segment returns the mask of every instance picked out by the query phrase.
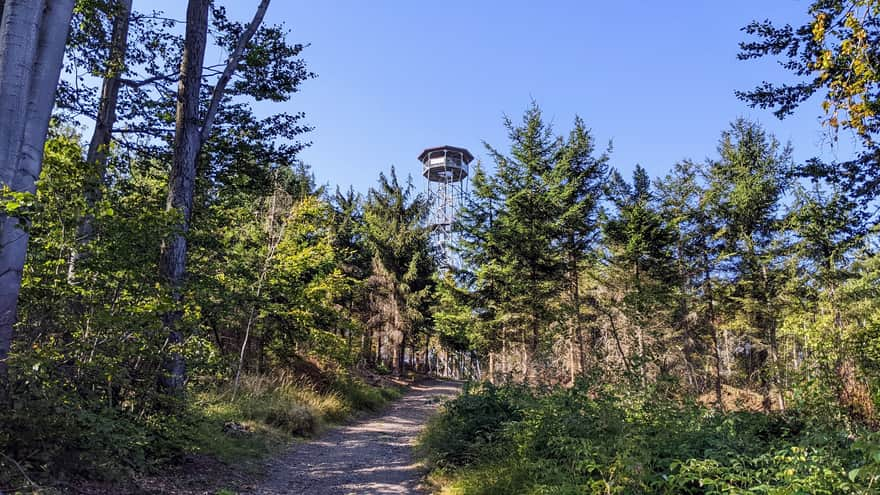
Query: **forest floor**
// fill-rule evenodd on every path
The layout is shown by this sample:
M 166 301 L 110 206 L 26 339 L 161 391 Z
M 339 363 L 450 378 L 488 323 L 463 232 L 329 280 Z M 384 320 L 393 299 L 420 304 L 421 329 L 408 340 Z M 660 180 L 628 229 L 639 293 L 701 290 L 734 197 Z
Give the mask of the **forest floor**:
M 459 393 L 460 384 L 448 381 L 430 380 L 413 385 L 407 393 L 377 416 L 331 430 L 314 440 L 293 447 L 282 456 L 273 460 L 267 477 L 255 487 L 254 492 L 261 495 L 292 495 L 297 494 L 324 495 L 377 494 L 410 494 L 421 493 L 420 485 L 424 472 L 414 458 L 413 444 L 430 416 L 435 413 L 441 403 Z
M 188 455 L 178 465 L 170 466 L 160 475 L 149 475 L 122 483 L 82 481 L 53 490 L 36 492 L 50 494 L 103 495 L 109 493 L 121 493 L 143 495 L 230 495 L 234 494 L 285 495 L 417 494 L 426 492 L 420 487 L 425 471 L 415 459 L 413 448 L 416 438 L 430 418 L 444 401 L 457 395 L 461 389 L 461 383 L 430 379 L 402 382 L 398 386 L 406 386 L 405 394 L 377 413 L 358 416 L 341 425 L 330 427 L 313 438 L 300 441 L 267 459 L 243 459 L 239 462 L 229 463 L 204 455 Z

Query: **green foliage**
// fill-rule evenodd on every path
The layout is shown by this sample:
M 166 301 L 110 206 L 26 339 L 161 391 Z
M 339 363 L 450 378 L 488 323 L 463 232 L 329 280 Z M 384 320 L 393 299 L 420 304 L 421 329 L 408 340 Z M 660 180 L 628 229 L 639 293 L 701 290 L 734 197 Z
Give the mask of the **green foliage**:
M 106 193 L 93 212 L 87 210 L 82 193 L 87 172 L 76 132 L 55 128 L 46 143 L 43 169 L 30 222 L 31 245 L 23 277 L 17 336 L 9 361 L 8 406 L 0 410 L 0 449 L 36 475 L 49 469 L 65 475 L 116 477 L 143 470 L 179 455 L 184 443 L 175 430 L 188 419 L 166 415 L 161 408 L 168 401 L 156 391 L 155 380 L 164 343 L 157 333 L 160 323 L 155 316 L 164 303 L 164 293 L 149 274 L 156 267 L 157 239 L 168 220 L 161 210 L 161 186 L 156 177 L 138 170 L 112 169 L 111 176 L 127 175 L 127 187 Z M 95 240 L 93 254 L 80 265 L 83 276 L 78 284 L 67 283 L 68 250 L 74 245 L 78 219 L 88 211 L 103 233 Z M 184 344 L 184 351 L 200 364 L 216 359 L 197 336 Z
M 334 381 L 332 385 L 333 390 L 337 391 L 353 411 L 378 411 L 390 401 L 398 398 L 403 394 L 400 388 L 386 386 L 378 387 L 369 386 L 359 379 L 348 376 L 343 376 Z
M 66 60 L 71 73 L 58 92 L 59 120 L 51 127 L 36 195 L 0 191 L 0 212 L 20 218 L 30 237 L 8 377 L 0 378 L 0 490 L 22 486 L 22 478 L 119 478 L 156 469 L 190 451 L 232 461 L 264 454 L 296 435 L 306 436 L 362 410 L 377 411 L 400 390 L 366 385 L 351 370 L 404 374 L 407 362 L 429 369 L 443 356 L 468 357 L 494 374 L 536 385 L 567 382 L 572 388 L 531 389 L 514 384 L 473 386 L 434 420 L 423 438 L 425 456 L 465 493 L 869 493 L 880 477 L 880 437 L 862 428 L 877 425 L 880 394 L 880 258 L 869 219 L 880 180 L 876 178 L 878 1 L 813 1 L 810 23 L 797 29 L 756 22 L 745 29 L 762 40 L 742 45 L 743 58 L 785 54 L 788 68 L 807 81 L 791 87 L 766 85 L 740 97 L 786 115 L 813 93 L 824 89 L 828 125 L 855 130 L 867 151 L 840 174 L 816 160 L 794 167 L 790 150 L 754 123 L 739 118 L 721 136 L 717 157 L 704 163 L 681 162 L 672 174 L 656 182 L 638 165 L 630 183 L 608 168 L 609 150 L 598 153 L 591 133 L 579 117 L 568 134 L 557 135 L 534 102 L 517 122 L 505 118 L 509 149 L 485 148 L 494 167 L 474 167 L 472 196 L 461 215 L 463 271 L 440 276 L 426 223 L 429 201 L 392 169 L 364 198 L 353 191 L 328 195 L 299 161 L 303 114 L 255 115 L 248 100 L 285 102 L 311 74 L 300 56 L 306 45 L 289 43 L 283 26 L 259 26 L 221 100 L 211 134 L 199 151 L 184 281 L 173 296 L 158 267 L 164 239 L 182 224 L 180 213 L 166 213 L 175 106 L 174 77 L 179 70 L 183 39 L 173 21 L 134 12 L 127 49 L 114 43 L 120 31 L 119 3 L 108 0 L 78 0 Z M 110 98 L 92 84 L 124 78 L 107 144 L 87 153 L 72 116 L 97 115 Z M 790 408 L 774 415 L 724 411 L 723 383 L 761 390 L 765 410 Z M 231 53 L 243 29 L 219 4 L 212 7 L 212 43 Z M 169 355 L 187 362 L 186 394 L 170 396 L 159 385 Z M 181 309 L 181 342 L 168 342 L 160 316 Z M 689 395 L 705 395 L 714 387 L 718 412 L 690 403 Z M 211 91 L 200 92 L 203 112 Z M 84 157 L 97 151 L 109 161 Z
M 410 176 L 405 184 L 401 184 L 393 167 L 390 176 L 380 175 L 378 187 L 370 189 L 364 208 L 364 239 L 372 258 L 372 269 L 366 285 L 370 289 L 368 327 L 379 339 L 386 335 L 394 349 L 390 352 L 393 371 L 400 375 L 404 370 L 404 355 L 406 346 L 413 341 L 418 333 L 429 333 L 432 327 L 430 313 L 434 297 L 436 262 L 430 243 L 430 229 L 425 225 L 429 204 L 425 196 L 415 193 L 415 187 Z M 368 360 L 373 361 L 372 353 L 368 352 Z
M 535 392 L 519 387 L 485 385 L 471 390 L 448 404 L 442 415 L 433 421 L 421 441 L 426 457 L 449 479 L 448 493 L 470 494 L 483 493 L 535 494 L 588 493 L 869 493 L 879 480 L 880 444 L 875 434 L 860 430 L 848 431 L 843 423 L 793 410 L 782 416 L 756 413 L 718 413 L 669 397 L 667 388 L 661 386 L 637 395 L 583 382 L 572 388 Z
M 513 385 L 502 387 L 497 387 L 487 382 L 475 387 L 467 386 L 463 394 L 455 400 L 446 404 L 444 413 L 434 418 L 421 438 L 422 450 L 433 464 L 440 467 L 451 467 L 467 465 L 478 461 L 483 449 L 497 442 L 502 429 L 507 423 L 522 420 L 522 410 L 530 397 L 526 387 Z
M 472 197 L 461 213 L 460 225 L 462 232 L 461 252 L 468 268 L 462 276 L 471 295 L 456 301 L 459 306 L 466 302 L 479 321 L 472 330 L 473 340 L 482 352 L 495 352 L 511 339 L 527 348 L 523 373 L 534 381 L 544 357 L 542 352 L 562 330 L 557 324 L 568 319 L 570 333 L 580 335 L 580 294 L 577 284 L 585 260 L 594 256 L 597 242 L 598 209 L 607 172 L 608 152 L 596 156 L 593 138 L 581 118 L 576 118 L 568 137 L 556 136 L 534 101 L 517 124 L 506 117 L 504 123 L 510 143 L 509 152 L 503 152 L 487 144 L 486 148 L 495 166 L 494 174 L 478 165 L 474 173 Z M 453 310 L 443 315 L 456 318 Z
M 880 4 L 875 0 L 817 0 L 809 3 L 806 12 L 809 20 L 801 25 L 781 24 L 766 20 L 752 22 L 743 29 L 752 39 L 740 43 L 739 59 L 777 58 L 782 66 L 794 76 L 794 80 L 776 84 L 765 81 L 753 90 L 736 92 L 738 97 L 753 106 L 772 109 L 780 119 L 788 116 L 818 93 L 820 105 L 824 114 L 823 121 L 835 141 L 840 130 L 851 130 L 859 139 L 863 149 L 856 158 L 831 166 L 812 160 L 801 168 L 806 175 L 818 174 L 846 185 L 846 195 L 861 201 L 876 199 L 880 186 L 880 174 L 877 165 L 880 152 L 880 72 L 877 61 L 880 56 L 877 39 L 880 34 Z
M 740 43 L 740 59 L 750 59 L 768 56 L 783 58 L 785 67 L 801 80 L 793 84 L 775 85 L 767 82 L 752 91 L 738 93 L 739 97 L 756 106 L 775 109 L 777 116 L 785 117 L 816 92 L 826 91 L 821 104 L 826 114 L 826 122 L 835 132 L 838 128 L 853 129 L 869 147 L 876 147 L 875 139 L 879 129 L 877 92 L 880 81 L 876 64 L 878 49 L 875 42 L 880 26 L 880 4 L 875 0 L 812 1 L 807 10 L 811 21 L 795 28 L 788 24 L 779 27 L 768 20 L 751 23 L 743 29 L 756 40 Z

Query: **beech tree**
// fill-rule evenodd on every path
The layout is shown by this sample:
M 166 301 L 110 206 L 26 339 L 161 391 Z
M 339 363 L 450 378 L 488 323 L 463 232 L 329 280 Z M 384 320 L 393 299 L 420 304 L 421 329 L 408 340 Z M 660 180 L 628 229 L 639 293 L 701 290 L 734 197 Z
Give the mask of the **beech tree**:
M 77 228 L 77 246 L 72 249 L 68 266 L 68 281 L 75 283 L 77 263 L 81 258 L 95 234 L 95 220 L 93 212 L 102 195 L 102 187 L 106 180 L 106 171 L 110 154 L 113 128 L 116 123 L 119 98 L 126 69 L 129 39 L 129 30 L 132 14 L 132 0 L 116 0 L 107 5 L 112 26 L 102 70 L 103 77 L 95 118 L 95 123 L 86 153 L 85 160 L 93 173 L 85 185 L 84 195 L 87 209 L 84 213 Z M 86 49 L 93 48 L 91 43 L 83 43 Z M 94 22 L 96 15 L 88 18 Z
M 12 338 L 28 238 L 23 208 L 35 191 L 35 182 L 40 173 L 43 150 L 61 68 L 67 32 L 75 0 L 5 0 L 0 5 L 0 122 L 0 173 L 6 205 L 5 213 L 1 216 L 0 249 L 0 378 L 6 375 L 8 354 Z
M 204 56 L 207 42 L 210 0 L 190 0 L 188 4 L 183 52 L 180 68 L 172 159 L 169 181 L 167 209 L 177 214 L 178 222 L 163 243 L 161 256 L 160 271 L 168 283 L 174 308 L 162 317 L 168 332 L 168 342 L 172 347 L 183 343 L 183 333 L 179 327 L 183 314 L 183 286 L 186 274 L 187 248 L 187 237 L 192 216 L 196 182 L 196 164 L 203 145 L 209 139 L 220 108 L 227 96 L 226 91 L 262 21 L 269 4 L 269 0 L 261 0 L 250 23 L 241 31 L 224 67 L 210 93 L 210 99 L 203 114 L 200 110 Z M 168 364 L 168 376 L 163 382 L 168 389 L 179 392 L 183 388 L 185 377 L 185 367 L 181 353 L 172 351 Z M 293 91 L 292 87 L 281 89 L 282 94 Z

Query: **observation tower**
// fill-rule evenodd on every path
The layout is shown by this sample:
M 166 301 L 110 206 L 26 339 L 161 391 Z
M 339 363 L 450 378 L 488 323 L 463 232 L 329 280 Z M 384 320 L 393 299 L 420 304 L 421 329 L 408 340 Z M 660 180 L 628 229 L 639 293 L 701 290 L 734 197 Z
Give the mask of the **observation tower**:
M 467 149 L 447 145 L 425 149 L 418 157 L 423 167 L 423 175 L 426 180 L 426 189 L 430 203 L 430 210 L 428 223 L 432 228 L 432 238 L 441 256 L 440 265 L 441 269 L 458 268 L 460 264 L 459 258 L 454 249 L 458 236 L 454 229 L 454 225 L 458 212 L 465 200 L 468 188 L 469 163 L 475 158 Z

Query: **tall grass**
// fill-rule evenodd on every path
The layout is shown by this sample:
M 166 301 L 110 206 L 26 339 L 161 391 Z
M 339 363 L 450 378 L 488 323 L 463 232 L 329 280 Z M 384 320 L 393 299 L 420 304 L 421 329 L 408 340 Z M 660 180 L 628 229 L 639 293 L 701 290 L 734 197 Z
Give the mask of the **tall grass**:
M 238 389 L 226 386 L 200 393 L 193 403 L 194 413 L 202 418 L 194 427 L 190 451 L 214 455 L 225 460 L 238 460 L 262 456 L 296 437 L 310 437 L 321 431 L 325 426 L 343 421 L 362 411 L 376 411 L 401 394 L 398 388 L 371 386 L 352 376 L 337 376 L 330 381 L 330 385 L 320 388 L 304 378 L 286 372 L 269 375 L 242 375 Z

